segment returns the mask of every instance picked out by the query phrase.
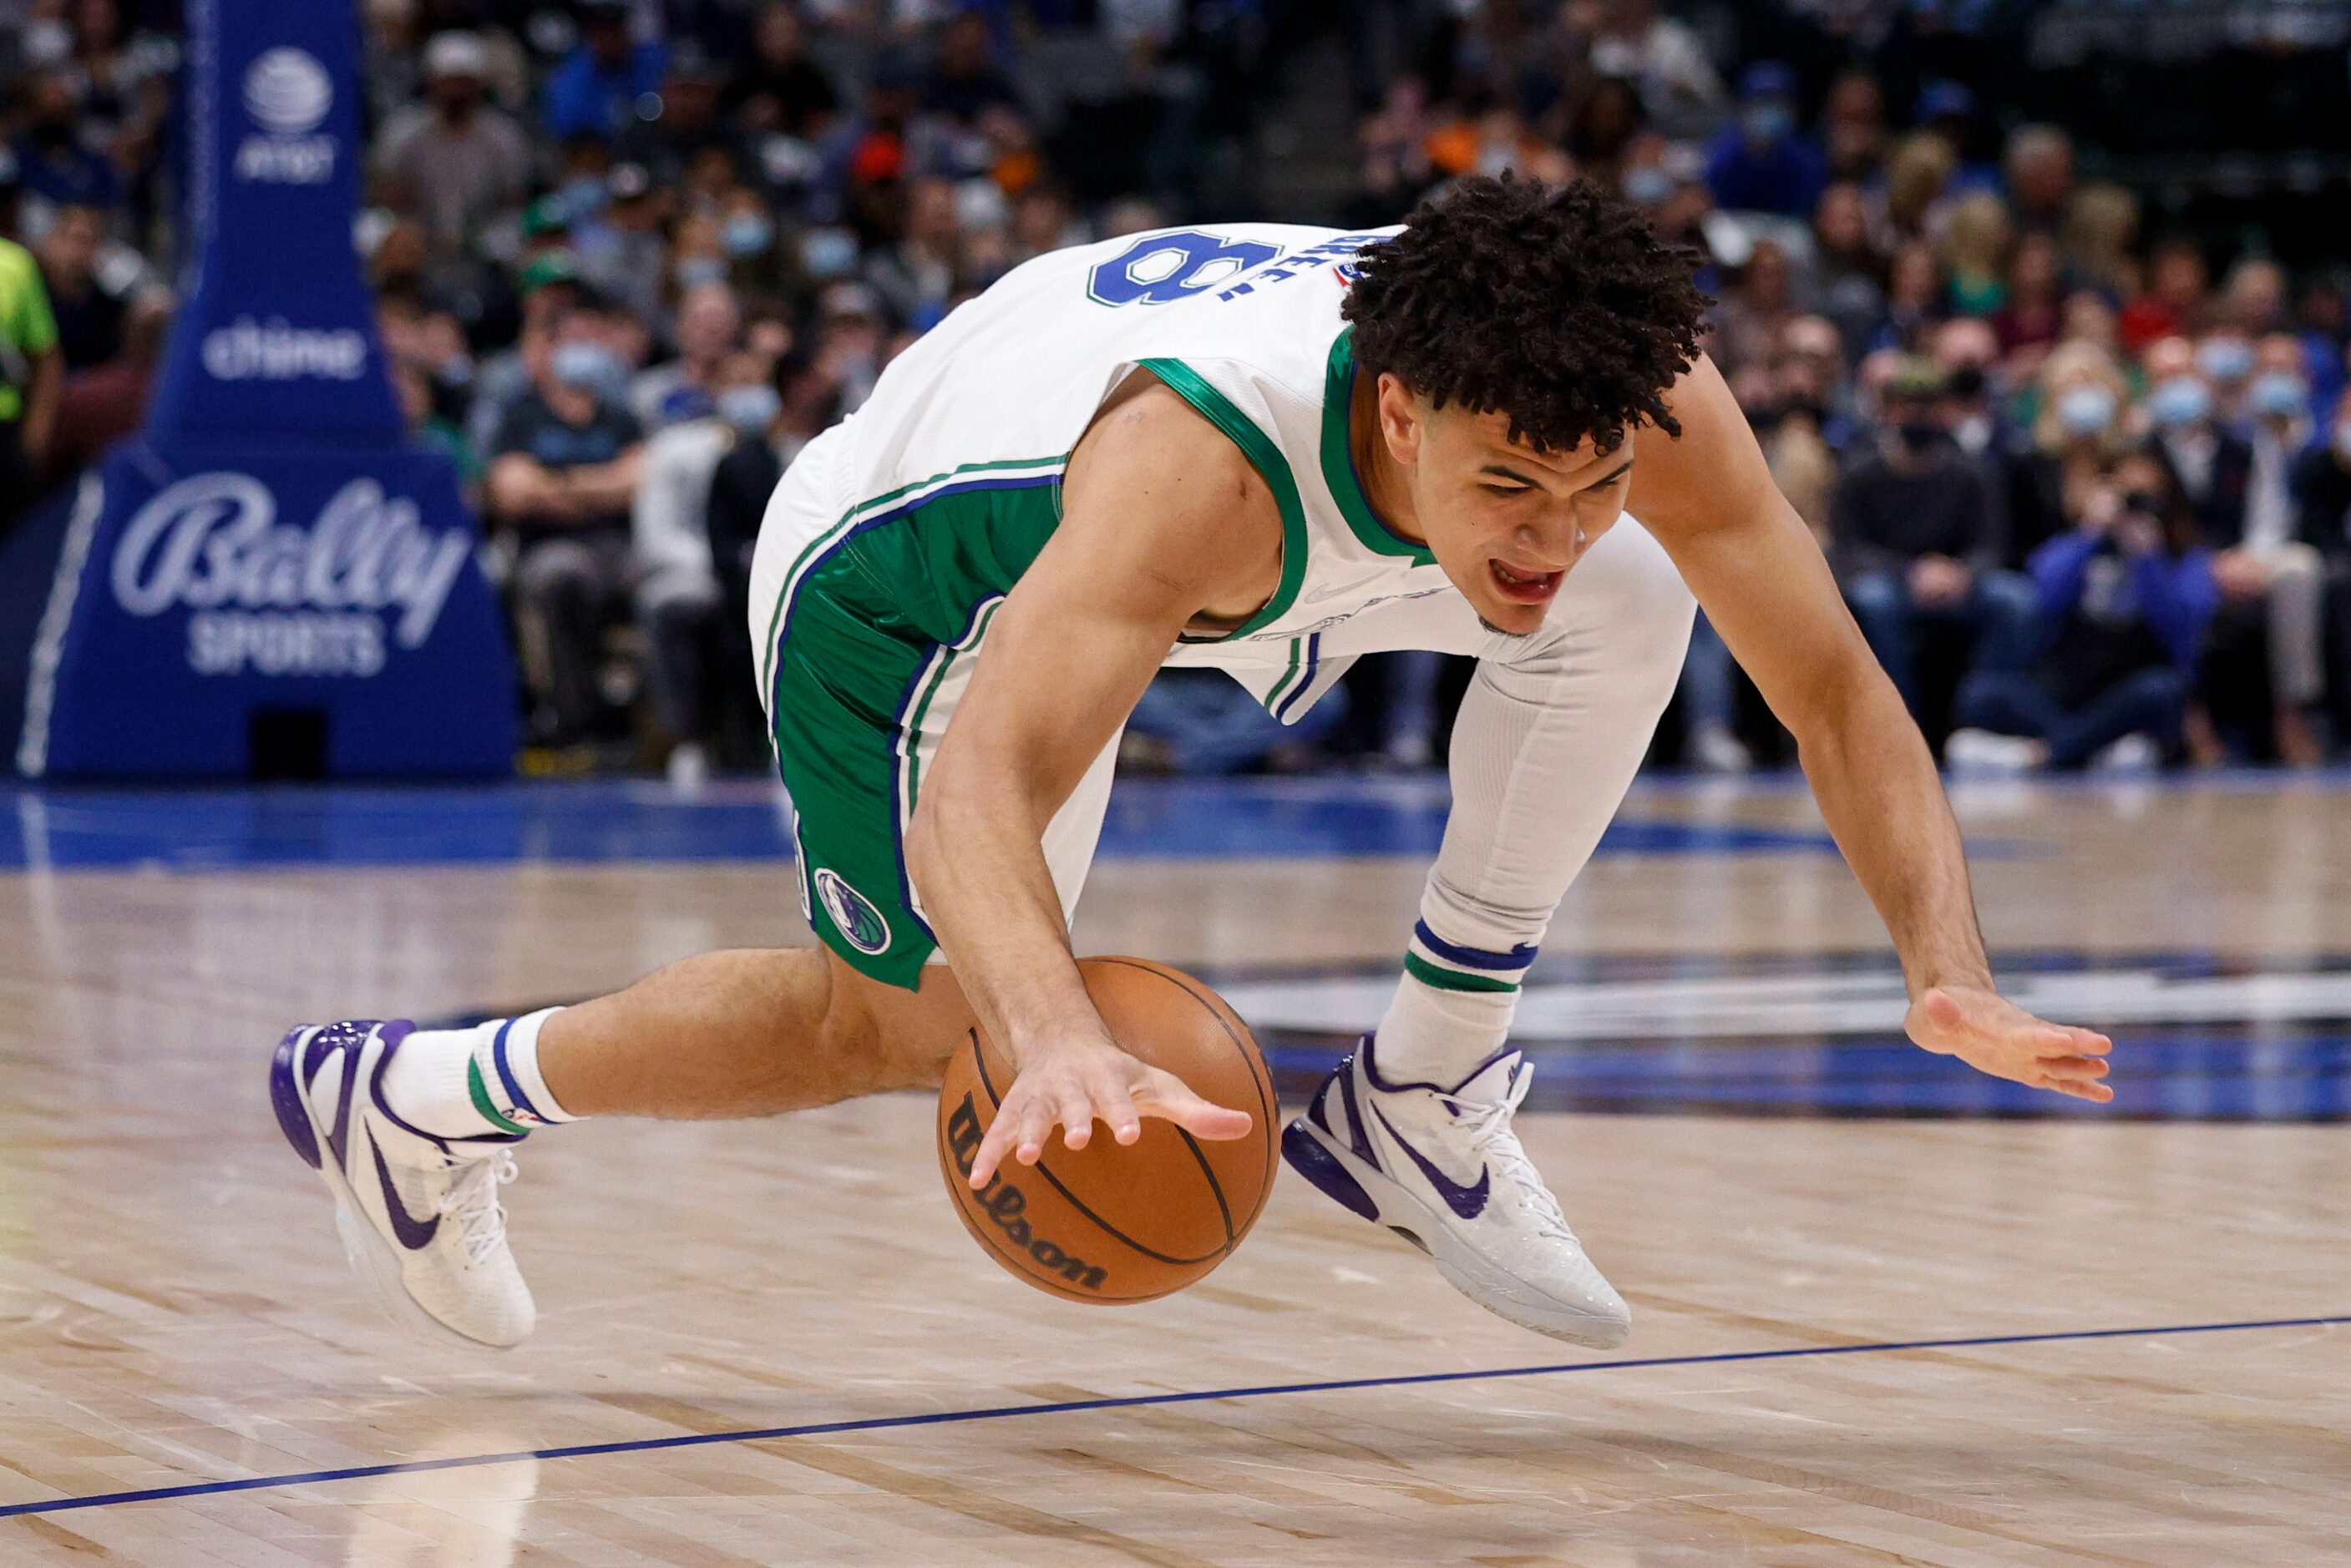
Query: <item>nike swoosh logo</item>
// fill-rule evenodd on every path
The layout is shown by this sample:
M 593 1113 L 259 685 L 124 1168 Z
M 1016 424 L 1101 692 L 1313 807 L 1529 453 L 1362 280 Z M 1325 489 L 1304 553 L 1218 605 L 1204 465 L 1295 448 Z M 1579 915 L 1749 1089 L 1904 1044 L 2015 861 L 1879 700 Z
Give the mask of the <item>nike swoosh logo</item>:
M 1466 1220 L 1477 1218 L 1486 1206 L 1490 1193 L 1490 1172 L 1482 1167 L 1475 1186 L 1465 1186 L 1453 1180 L 1405 1139 L 1376 1105 L 1371 1107 L 1391 1137 L 1408 1156 L 1457 1216 Z
M 404 1248 L 414 1251 L 429 1245 L 437 1233 L 440 1217 L 436 1214 L 427 1222 L 420 1222 L 407 1210 L 378 1147 L 371 1142 L 371 1152 L 381 1188 L 389 1220 L 396 1238 Z

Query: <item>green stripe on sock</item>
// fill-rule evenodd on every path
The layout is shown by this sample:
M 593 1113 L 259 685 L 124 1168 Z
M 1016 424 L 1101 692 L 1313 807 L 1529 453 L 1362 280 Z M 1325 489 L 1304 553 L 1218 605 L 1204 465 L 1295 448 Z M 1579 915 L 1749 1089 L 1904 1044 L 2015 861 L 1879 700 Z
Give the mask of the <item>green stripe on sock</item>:
M 520 1136 L 527 1136 L 530 1129 L 511 1120 L 498 1110 L 487 1094 L 485 1081 L 478 1061 L 469 1060 L 467 1072 L 468 1088 L 473 1105 L 481 1115 L 503 1131 Z
M 1416 953 L 1407 952 L 1403 960 L 1406 974 L 1435 989 L 1470 992 L 1511 992 L 1520 989 L 1518 981 L 1446 969 L 1431 963 Z

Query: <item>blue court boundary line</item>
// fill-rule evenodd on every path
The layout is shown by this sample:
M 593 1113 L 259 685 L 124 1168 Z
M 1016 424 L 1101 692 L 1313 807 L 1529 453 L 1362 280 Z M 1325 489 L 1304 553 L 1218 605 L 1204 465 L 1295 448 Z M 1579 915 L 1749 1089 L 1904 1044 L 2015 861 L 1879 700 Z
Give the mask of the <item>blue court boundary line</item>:
M 1 1505 L 0 1519 L 235 1492 L 369 1479 L 542 1459 L 559 1459 L 955 1424 L 1023 1417 L 1174 1406 L 1230 1399 L 1427 1386 L 1564 1374 L 1746 1363 L 1868 1354 L 1916 1352 L 2351 1324 L 2351 1314 L 1814 1346 L 1356 1378 L 1097 1398 L 674 1436 L 266 1476 Z

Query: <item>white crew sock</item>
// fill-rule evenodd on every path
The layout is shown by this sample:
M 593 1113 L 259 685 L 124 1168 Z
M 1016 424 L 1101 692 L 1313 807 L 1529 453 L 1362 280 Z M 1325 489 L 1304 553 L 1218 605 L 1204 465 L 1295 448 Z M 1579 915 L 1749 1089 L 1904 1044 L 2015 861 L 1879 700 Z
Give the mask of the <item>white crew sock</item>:
M 445 1139 L 526 1134 L 533 1127 L 580 1119 L 561 1109 L 540 1074 L 537 1049 L 540 1028 L 559 1009 L 551 1008 L 520 1017 L 490 1020 L 465 1030 L 417 1031 L 402 1041 L 385 1074 L 384 1096 L 393 1114 L 424 1132 Z
M 1377 1029 L 1373 1060 L 1383 1081 L 1434 1084 L 1447 1088 L 1457 1085 L 1504 1046 L 1515 1012 L 1520 980 L 1536 954 L 1531 946 L 1489 952 L 1443 941 L 1423 922 L 1416 926 L 1395 997 Z

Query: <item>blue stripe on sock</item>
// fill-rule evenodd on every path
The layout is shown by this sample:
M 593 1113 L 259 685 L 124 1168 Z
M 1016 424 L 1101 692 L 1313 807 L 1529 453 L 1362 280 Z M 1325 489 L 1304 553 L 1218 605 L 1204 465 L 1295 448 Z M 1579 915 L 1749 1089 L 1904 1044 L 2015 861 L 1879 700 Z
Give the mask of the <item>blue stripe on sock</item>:
M 509 1096 L 514 1108 L 519 1110 L 542 1122 L 547 1120 L 525 1096 L 510 1067 L 507 1052 L 507 1042 L 514 1020 L 510 1017 L 501 1022 L 493 1042 L 493 1063 L 499 1080 Z
M 1502 953 L 1460 946 L 1445 940 L 1435 934 L 1424 920 L 1416 922 L 1414 936 L 1432 952 L 1449 962 L 1467 968 L 1487 971 L 1522 970 L 1531 965 L 1540 950 L 1537 946 L 1522 944 Z

